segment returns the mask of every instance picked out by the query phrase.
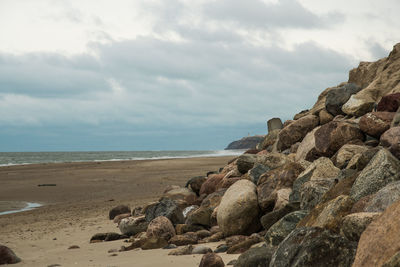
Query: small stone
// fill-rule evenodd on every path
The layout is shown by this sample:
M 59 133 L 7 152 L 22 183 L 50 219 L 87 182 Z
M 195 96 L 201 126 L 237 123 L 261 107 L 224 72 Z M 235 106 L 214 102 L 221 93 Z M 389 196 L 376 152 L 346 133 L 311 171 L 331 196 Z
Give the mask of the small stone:
M 218 255 L 214 253 L 206 253 L 202 258 L 199 267 L 224 267 L 225 265 L 221 257 Z
M 192 253 L 193 254 L 203 254 L 210 253 L 212 252 L 211 248 L 203 246 L 197 246 L 193 248 Z
M 69 249 L 77 249 L 81 248 L 77 245 L 73 245 L 68 248 Z

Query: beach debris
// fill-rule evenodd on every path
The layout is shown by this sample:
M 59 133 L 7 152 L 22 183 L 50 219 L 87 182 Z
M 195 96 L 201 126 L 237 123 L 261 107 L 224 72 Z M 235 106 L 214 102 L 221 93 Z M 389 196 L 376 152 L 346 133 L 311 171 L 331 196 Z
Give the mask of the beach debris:
M 124 205 L 120 205 L 113 208 L 109 211 L 109 219 L 112 220 L 118 215 L 122 214 L 131 213 L 131 209 L 128 206 Z
M 90 238 L 90 243 L 95 243 L 105 241 L 112 241 L 127 238 L 127 236 L 125 235 L 121 235 L 117 233 L 111 232 L 107 232 L 109 233 L 98 233 L 92 236 L 91 240 Z
M 53 267 L 62 266 L 59 264 L 51 264 L 46 267 Z
M 14 264 L 20 262 L 21 260 L 20 258 L 16 256 L 16 255 L 11 249 L 6 246 L 2 245 L 0 245 L 0 265 L 5 264 Z
M 81 248 L 77 245 L 73 245 L 68 248 L 69 249 L 77 249 Z
M 164 247 L 162 248 L 165 249 L 174 249 L 178 247 L 177 245 L 173 244 L 169 244 Z
M 112 253 L 119 252 L 118 249 L 110 249 L 109 248 L 108 253 Z
M 37 186 L 39 187 L 50 186 L 57 186 L 57 184 L 38 184 Z
M 224 267 L 225 265 L 222 259 L 218 254 L 212 253 L 208 253 L 203 256 L 199 265 L 199 267 Z

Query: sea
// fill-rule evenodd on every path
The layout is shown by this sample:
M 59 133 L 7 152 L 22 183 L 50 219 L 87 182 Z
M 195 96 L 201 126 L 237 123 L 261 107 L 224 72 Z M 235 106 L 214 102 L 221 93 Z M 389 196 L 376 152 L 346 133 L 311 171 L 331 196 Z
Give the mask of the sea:
M 163 159 L 184 158 L 209 157 L 232 156 L 243 154 L 244 150 L 206 150 L 204 151 L 84 151 L 62 152 L 0 152 L 0 166 L 21 165 L 27 164 L 48 163 L 77 162 L 110 161 L 131 160 Z

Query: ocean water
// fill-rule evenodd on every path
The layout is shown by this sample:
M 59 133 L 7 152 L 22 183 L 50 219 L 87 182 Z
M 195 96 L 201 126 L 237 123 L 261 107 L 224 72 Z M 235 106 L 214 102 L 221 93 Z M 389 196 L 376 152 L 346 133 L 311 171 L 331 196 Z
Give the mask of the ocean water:
M 0 166 L 19 165 L 25 164 L 46 163 L 74 162 L 107 161 L 130 160 L 160 159 L 177 158 L 207 157 L 220 156 L 229 156 L 242 154 L 245 150 L 219 150 L 213 151 L 208 151 L 110 151 L 64 152 L 0 152 Z

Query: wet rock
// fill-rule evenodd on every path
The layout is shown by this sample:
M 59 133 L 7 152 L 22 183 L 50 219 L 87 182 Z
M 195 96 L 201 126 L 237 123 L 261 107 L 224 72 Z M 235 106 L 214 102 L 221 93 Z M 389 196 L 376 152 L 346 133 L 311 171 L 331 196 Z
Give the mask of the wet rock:
M 166 198 L 162 198 L 157 204 L 148 208 L 145 213 L 145 218 L 147 222 L 151 221 L 155 218 L 159 216 L 163 216 L 167 217 L 175 226 L 175 224 L 184 223 L 184 218 L 183 214 L 181 210 L 174 201 L 171 200 Z
M 199 267 L 224 267 L 225 265 L 221 257 L 218 255 L 214 253 L 206 253 L 202 258 Z
M 341 114 L 344 114 L 342 110 L 342 106 L 349 100 L 350 96 L 356 93 L 362 89 L 355 84 L 351 83 L 349 84 L 345 84 L 344 86 L 332 89 L 327 93 L 326 98 L 325 106 L 327 111 L 334 116 Z
M 355 154 L 361 154 L 368 150 L 368 147 L 364 146 L 348 144 L 345 144 L 340 148 L 334 156 L 332 161 L 334 162 L 335 166 L 341 169 L 346 168 L 346 167 L 351 159 L 353 158 Z
M 301 186 L 300 193 L 300 208 L 304 210 L 310 210 L 316 206 L 320 201 L 325 193 L 336 184 L 335 179 L 331 178 L 327 178 L 329 179 L 316 179 L 306 182 Z
M 0 265 L 5 264 L 14 264 L 20 262 L 21 260 L 20 258 L 16 256 L 14 252 L 9 248 L 3 245 L 0 245 Z
M 358 127 L 354 124 L 346 122 L 333 121 L 321 126 L 314 134 L 315 142 L 315 148 L 317 152 L 321 155 L 328 157 L 332 156 L 344 145 L 352 141 L 358 140 L 363 141 L 364 139 L 364 135 Z
M 374 195 L 372 198 L 365 207 L 364 211 L 369 212 L 381 212 L 385 210 L 385 209 L 393 203 L 399 200 L 400 200 L 400 181 L 390 183 L 381 189 L 376 193 Z
M 198 195 L 199 195 L 202 184 L 206 181 L 207 178 L 203 176 L 197 176 L 188 180 L 185 186 L 185 187 L 189 188 Z
M 146 231 L 148 224 L 148 223 L 145 218 L 145 216 L 142 216 L 138 217 L 128 217 L 121 220 L 118 226 L 122 234 L 127 235 L 134 235 L 140 232 L 142 232 Z
M 399 126 L 388 129 L 381 137 L 380 140 L 380 144 L 384 147 L 388 149 L 393 155 L 399 159 L 400 159 L 400 126 Z
M 357 253 L 352 267 L 358 267 L 381 266 L 390 260 L 392 256 L 399 251 L 400 237 L 400 220 L 398 219 L 400 216 L 400 202 L 397 202 L 390 206 L 377 218 L 370 223 L 362 234 L 358 244 Z
M 383 187 L 391 182 L 395 181 L 400 179 L 400 161 L 393 156 L 388 150 L 384 149 L 380 149 L 371 160 L 368 164 L 361 172 L 358 176 L 353 185 L 351 191 L 351 197 L 356 201 L 365 196 L 376 192 Z
M 263 267 L 268 267 L 275 249 L 273 247 L 265 246 L 255 248 L 251 248 L 239 256 L 236 263 L 233 265 L 236 267 L 248 267 L 252 266 Z
M 270 227 L 286 215 L 294 211 L 299 210 L 299 204 L 298 202 L 296 203 L 290 203 L 282 208 L 281 209 L 270 212 L 261 217 L 260 221 L 264 229 L 268 230 Z
M 301 118 L 291 123 L 280 131 L 278 135 L 277 146 L 278 151 L 282 151 L 289 148 L 297 142 L 301 142 L 308 132 L 309 132 L 313 129 L 318 126 L 319 122 L 319 117 L 312 115 L 308 115 Z
M 109 212 L 109 219 L 112 220 L 118 215 L 128 213 L 130 214 L 131 213 L 131 209 L 128 206 L 124 205 L 119 205 L 119 206 L 112 208 Z
M 254 228 L 260 228 L 257 224 L 259 211 L 256 190 L 256 186 L 251 182 L 247 180 L 240 180 L 229 188 L 224 195 L 218 208 L 217 219 L 218 225 L 223 233 L 227 236 L 244 233 L 249 231 L 254 232 Z
M 371 136 L 379 139 L 380 136 L 386 131 L 390 128 L 390 126 L 395 114 L 394 112 L 370 112 L 372 113 L 368 113 L 361 117 L 359 124 L 360 129 L 365 133 Z
M 203 254 L 212 253 L 212 252 L 211 248 L 204 246 L 198 246 L 194 247 L 191 254 Z
M 346 237 L 347 239 L 358 242 L 362 233 L 371 222 L 381 214 L 380 212 L 359 212 L 361 213 L 356 213 L 350 214 L 344 217 L 343 220 L 342 225 L 340 230 L 342 235 Z
M 255 155 L 251 154 L 242 154 L 237 160 L 236 165 L 237 163 L 237 169 L 238 169 L 240 173 L 244 174 L 248 171 L 253 168 L 253 167 L 256 162 L 257 157 Z
M 396 112 L 399 107 L 400 103 L 400 93 L 393 93 L 395 94 L 390 94 L 382 97 L 377 106 L 377 111 L 383 111 L 392 112 Z
M 356 251 L 357 243 L 349 241 L 340 235 L 335 234 L 328 230 L 324 230 L 320 228 L 308 227 L 300 227 L 291 232 L 287 238 L 282 242 L 280 244 L 271 259 L 270 266 L 289 266 L 293 267 L 308 266 L 351 266 Z
M 305 211 L 301 210 L 302 211 L 295 211 L 286 215 L 273 225 L 268 230 L 265 235 L 265 239 L 267 243 L 273 246 L 276 246 L 280 244 L 296 227 L 296 226 L 300 220 L 304 218 L 308 213 L 309 212 Z

